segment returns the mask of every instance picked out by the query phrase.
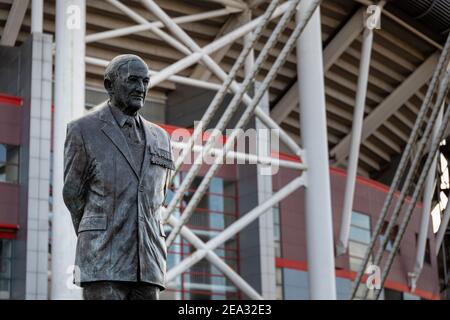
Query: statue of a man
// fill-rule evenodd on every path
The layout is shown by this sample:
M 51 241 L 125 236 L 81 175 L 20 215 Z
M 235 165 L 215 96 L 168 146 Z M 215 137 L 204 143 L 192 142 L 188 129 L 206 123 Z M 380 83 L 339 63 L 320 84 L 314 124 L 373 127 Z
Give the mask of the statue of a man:
M 70 211 L 77 238 L 74 282 L 84 288 L 83 295 L 85 299 L 158 299 L 160 290 L 164 290 L 167 253 L 164 230 L 161 221 L 161 210 L 168 186 L 171 172 L 174 168 L 169 136 L 163 129 L 141 117 L 137 112 L 143 107 L 149 83 L 149 70 L 146 64 L 140 57 L 133 55 L 120 55 L 112 60 L 105 71 L 104 84 L 110 99 L 86 115 L 68 124 L 64 158 L 65 163 L 63 196 L 66 205 Z

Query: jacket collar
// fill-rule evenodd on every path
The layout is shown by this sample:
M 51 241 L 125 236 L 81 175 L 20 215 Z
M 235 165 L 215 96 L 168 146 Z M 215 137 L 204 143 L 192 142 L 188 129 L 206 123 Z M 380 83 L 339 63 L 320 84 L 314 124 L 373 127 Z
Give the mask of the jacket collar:
M 99 119 L 105 123 L 101 129 L 103 132 L 120 151 L 126 159 L 139 181 L 140 178 L 139 173 L 125 137 L 117 122 L 107 101 L 98 106 L 98 113 Z M 139 123 L 143 125 L 145 136 L 146 146 L 144 156 L 144 164 L 149 162 L 148 154 L 153 148 L 158 146 L 158 139 L 154 129 L 151 123 L 142 118 L 138 113 L 137 118 Z M 142 170 L 141 175 L 142 175 L 144 170 Z
M 119 125 L 122 129 L 128 119 L 133 118 L 135 119 L 138 126 L 139 127 L 141 126 L 140 117 L 139 119 L 139 114 L 133 117 L 134 116 L 130 116 L 124 113 L 118 108 L 114 106 L 109 102 L 107 102 L 108 105 L 118 125 Z

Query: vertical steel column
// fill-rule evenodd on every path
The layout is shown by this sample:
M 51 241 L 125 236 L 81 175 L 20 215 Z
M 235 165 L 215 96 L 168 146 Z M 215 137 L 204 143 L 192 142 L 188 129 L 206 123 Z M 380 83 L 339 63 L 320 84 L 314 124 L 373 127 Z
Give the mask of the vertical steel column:
M 84 40 L 85 34 L 85 22 L 86 0 L 57 0 L 56 5 L 56 54 L 55 77 L 54 147 L 53 178 L 53 218 L 52 261 L 52 299 L 81 299 L 81 290 L 72 285 L 72 273 L 75 255 L 76 238 L 69 213 L 62 199 L 63 179 L 64 170 L 63 165 L 64 143 L 67 123 L 73 119 L 83 115 L 85 106 L 85 44 Z
M 345 194 L 340 231 L 339 238 L 336 249 L 336 255 L 343 255 L 347 250 L 353 204 L 355 184 L 358 165 L 358 161 L 360 146 L 365 106 L 370 65 L 371 55 L 373 40 L 373 29 L 365 28 L 363 35 L 362 51 L 361 56 L 355 107 L 352 128 L 350 150 L 348 162 L 346 185 Z
M 276 273 L 275 264 L 272 262 L 275 261 L 275 253 L 273 237 L 273 209 L 272 207 L 258 218 L 259 238 L 260 274 L 261 288 L 261 294 L 266 299 L 272 300 L 276 298 L 276 281 L 275 277 Z M 272 195 L 272 176 L 267 174 L 268 170 L 272 170 L 271 166 L 260 164 L 256 164 L 256 175 L 257 199 L 258 205 L 262 203 Z M 256 152 L 258 156 L 271 156 L 270 136 L 264 136 L 263 132 L 270 129 L 260 120 L 255 115 L 255 128 L 257 132 L 257 143 Z M 250 73 L 254 65 L 255 60 L 254 53 L 254 49 L 252 49 L 245 62 L 244 70 L 246 74 Z M 263 99 L 258 107 L 269 114 L 270 112 L 269 94 L 267 89 L 264 95 Z M 251 42 L 251 33 L 244 35 L 244 42 Z M 251 21 L 251 11 L 246 9 L 245 13 L 248 14 L 248 21 Z M 255 92 L 260 84 L 255 80 L 253 83 Z
M 31 33 L 42 33 L 43 31 L 43 0 L 32 0 L 31 21 Z
M 306 155 L 307 161 L 310 165 L 307 174 L 307 186 L 305 190 L 306 223 L 307 252 L 310 293 L 310 299 L 336 299 L 335 269 L 333 249 L 333 237 L 328 153 L 325 98 L 321 32 L 320 7 L 318 7 L 297 42 L 297 63 L 298 75 L 301 129 L 303 145 Z M 297 23 L 303 21 L 304 8 L 309 7 L 312 0 L 303 0 L 297 10 Z
M 423 203 L 420 230 L 418 236 L 414 269 L 408 276 L 410 280 L 410 285 L 413 291 L 415 290 L 417 281 L 419 277 L 423 267 L 426 246 L 427 234 L 428 236 L 429 223 L 431 212 L 431 207 L 434 190 L 436 183 L 436 170 L 439 151 L 433 161 L 427 177 L 423 199 Z M 439 112 L 433 132 L 433 140 L 436 139 L 438 130 L 442 123 L 443 112 L 444 104 Z

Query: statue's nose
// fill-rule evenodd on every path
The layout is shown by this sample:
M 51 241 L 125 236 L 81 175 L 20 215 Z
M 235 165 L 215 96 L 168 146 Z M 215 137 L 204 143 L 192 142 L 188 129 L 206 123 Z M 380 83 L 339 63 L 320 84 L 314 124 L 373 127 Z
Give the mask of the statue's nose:
M 144 90 L 144 85 L 142 81 L 139 81 L 137 85 L 136 86 L 135 90 L 140 93 L 142 93 L 140 94 L 144 93 L 145 89 Z

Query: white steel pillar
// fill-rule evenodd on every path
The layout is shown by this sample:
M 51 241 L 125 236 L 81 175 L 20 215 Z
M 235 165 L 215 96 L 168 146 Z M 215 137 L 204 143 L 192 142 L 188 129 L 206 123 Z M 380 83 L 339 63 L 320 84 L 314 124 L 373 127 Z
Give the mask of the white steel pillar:
M 43 31 L 43 0 L 32 0 L 31 21 L 31 33 L 42 33 Z
M 63 167 L 64 145 L 67 123 L 72 120 L 83 115 L 85 106 L 85 44 L 84 40 L 85 34 L 85 18 L 86 4 L 85 0 L 57 0 L 56 5 L 56 39 L 55 92 L 54 134 L 53 193 L 53 228 L 52 251 L 52 299 L 81 299 L 81 290 L 72 284 L 75 254 L 76 238 L 69 212 L 64 204 L 62 196 L 63 182 Z
M 261 284 L 261 295 L 266 299 L 272 300 L 276 299 L 276 278 L 275 259 L 273 215 L 273 206 L 258 218 L 259 240 L 260 278 Z M 256 173 L 257 201 L 259 205 L 268 199 L 273 195 L 272 190 L 272 169 L 270 165 L 256 164 Z M 266 135 L 270 129 L 259 119 L 255 115 L 255 126 L 257 137 L 256 155 L 261 156 L 271 157 L 270 135 Z M 250 73 L 255 61 L 253 48 L 245 61 L 244 69 L 246 74 Z M 268 90 L 266 91 L 262 100 L 258 107 L 263 111 L 269 114 L 270 107 Z M 251 33 L 244 35 L 244 42 L 251 42 Z M 261 83 L 254 81 L 254 93 Z M 248 14 L 248 21 L 251 21 L 251 11 L 247 10 L 244 14 Z
M 361 138 L 362 129 L 364 117 L 364 112 L 366 101 L 367 89 L 370 65 L 371 55 L 373 40 L 373 29 L 365 28 L 363 35 L 362 51 L 361 56 L 355 107 L 352 128 L 350 150 L 347 169 L 347 175 L 344 202 L 339 237 L 336 249 L 336 255 L 342 255 L 347 251 L 352 212 L 355 186 Z
M 274 230 L 273 207 L 270 207 L 264 214 L 259 217 L 259 235 L 260 255 L 261 289 L 261 293 L 264 299 L 276 300 L 276 279 L 275 256 Z M 273 195 L 272 178 L 272 173 L 278 168 L 272 168 L 271 165 L 256 164 L 257 174 L 257 188 L 258 206 L 268 199 Z M 271 156 L 271 140 L 270 129 L 263 124 L 262 121 L 255 117 L 255 126 L 257 133 L 257 154 L 261 156 Z M 266 91 L 259 107 L 264 111 L 269 112 L 269 93 Z M 260 83 L 255 83 L 256 89 Z
M 417 245 L 414 269 L 409 275 L 411 291 L 415 291 L 416 285 L 422 269 L 425 255 L 426 243 L 429 227 L 429 223 L 431 212 L 431 208 L 433 195 L 436 184 L 436 171 L 439 152 L 438 151 L 433 161 L 426 180 L 425 188 L 423 197 L 421 222 L 420 229 L 417 240 Z M 439 129 L 442 123 L 444 104 L 440 111 L 433 130 L 433 140 L 436 139 Z
M 307 253 L 310 299 L 336 299 L 335 268 L 333 249 L 333 237 L 329 170 L 326 119 L 326 113 L 322 49 L 320 11 L 320 6 L 315 12 L 297 42 L 297 60 L 299 92 L 301 130 L 303 145 L 308 165 L 307 180 L 305 191 L 306 227 Z M 303 0 L 297 12 L 297 23 L 303 20 L 304 8 L 309 7 L 312 0 Z

